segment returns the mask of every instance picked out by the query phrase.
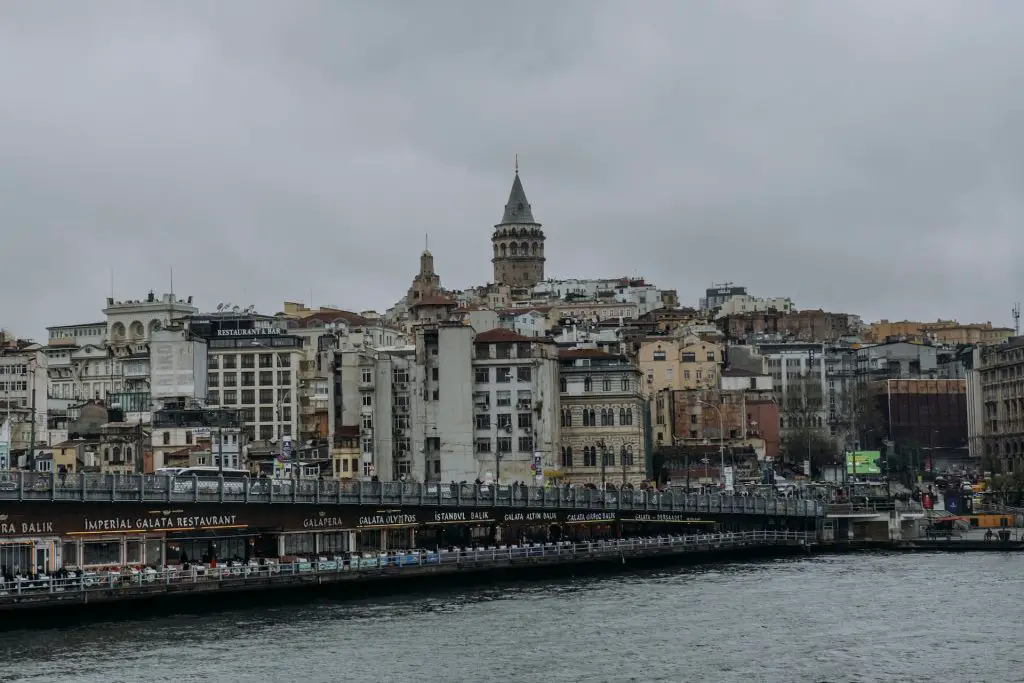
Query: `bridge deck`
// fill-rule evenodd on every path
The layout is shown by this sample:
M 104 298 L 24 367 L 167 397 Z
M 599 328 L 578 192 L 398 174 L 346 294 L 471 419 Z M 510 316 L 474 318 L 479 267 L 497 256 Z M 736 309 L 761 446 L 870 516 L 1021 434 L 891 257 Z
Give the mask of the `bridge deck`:
M 220 592 L 258 590 L 274 587 L 313 585 L 471 571 L 483 571 L 507 567 L 584 563 L 623 558 L 680 555 L 690 553 L 709 553 L 746 548 L 781 546 L 811 546 L 817 542 L 813 533 L 785 531 L 751 531 L 745 532 L 598 541 L 587 543 L 552 543 L 531 546 L 457 550 L 448 552 L 412 551 L 350 559 L 324 558 L 287 564 L 273 564 L 191 569 L 171 568 L 158 571 L 96 575 L 88 574 L 62 579 L 49 577 L 0 583 L 0 610 L 40 608 L 55 605 L 74 605 L 166 596 L 182 596 Z
M 6 473 L 0 480 L 0 501 L 77 502 L 139 502 L 339 505 L 404 507 L 541 509 L 591 511 L 638 510 L 671 512 L 796 517 L 825 517 L 827 507 L 819 501 L 789 498 L 767 498 L 756 496 L 709 495 L 688 494 L 682 491 L 623 490 L 607 491 L 587 488 L 487 486 L 390 482 L 352 482 L 332 480 L 206 479 L 180 479 L 159 475 L 108 475 L 82 474 L 63 477 L 34 473 Z

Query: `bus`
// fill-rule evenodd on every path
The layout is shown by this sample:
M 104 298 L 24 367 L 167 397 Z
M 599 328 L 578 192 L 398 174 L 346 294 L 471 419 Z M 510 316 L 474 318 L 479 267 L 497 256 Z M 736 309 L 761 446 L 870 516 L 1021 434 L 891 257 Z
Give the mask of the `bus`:
M 245 493 L 245 482 L 250 476 L 249 470 L 226 468 L 222 469 L 211 466 L 196 466 L 186 468 L 165 468 L 161 470 L 157 470 L 157 474 L 166 474 L 170 479 L 172 492 L 192 492 L 195 486 L 199 492 L 215 493 L 220 491 L 220 482 L 223 477 L 224 493 L 235 494 Z

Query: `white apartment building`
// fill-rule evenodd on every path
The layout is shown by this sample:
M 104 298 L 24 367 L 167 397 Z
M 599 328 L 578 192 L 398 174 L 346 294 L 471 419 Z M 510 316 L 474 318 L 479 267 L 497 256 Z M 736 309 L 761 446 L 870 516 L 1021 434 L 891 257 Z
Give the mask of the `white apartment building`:
M 533 290 L 533 295 L 536 300 L 553 299 L 564 299 L 568 294 L 583 298 L 634 304 L 637 316 L 665 307 L 663 292 L 653 285 L 648 283 L 642 278 L 625 278 L 588 279 L 546 280 L 537 283 Z
M 207 341 L 207 401 L 209 405 L 239 410 L 245 442 L 256 440 L 281 443 L 284 436 L 297 438 L 300 432 L 298 411 L 301 364 L 305 359 L 304 338 L 286 333 L 279 321 L 272 317 L 249 313 L 222 312 L 192 316 L 187 321 L 187 327 L 192 334 Z
M 791 299 L 787 297 L 761 298 L 744 294 L 732 296 L 722 303 L 715 317 L 720 318 L 731 315 L 736 315 L 744 313 L 772 311 L 777 311 L 781 313 L 789 313 L 794 311 L 794 305 Z
M 544 482 L 545 472 L 549 475 L 558 467 L 558 450 L 561 440 L 559 416 L 558 365 L 557 347 L 550 341 L 517 334 L 500 328 L 477 334 L 473 341 L 473 448 L 475 456 L 485 469 L 484 479 L 507 483 L 515 481 L 531 483 Z
M 11 423 L 10 448 L 12 452 L 28 450 L 32 442 L 33 414 L 35 419 L 35 445 L 47 445 L 51 443 L 46 421 L 47 358 L 41 346 L 35 343 L 19 347 L 17 342 L 10 345 L 0 346 L 0 424 Z

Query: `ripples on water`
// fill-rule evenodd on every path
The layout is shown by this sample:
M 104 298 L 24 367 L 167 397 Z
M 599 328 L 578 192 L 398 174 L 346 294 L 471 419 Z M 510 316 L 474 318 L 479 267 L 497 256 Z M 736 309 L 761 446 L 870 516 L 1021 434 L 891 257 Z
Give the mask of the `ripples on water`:
M 1007 682 L 1024 680 L 1024 657 L 1015 632 L 1024 619 L 1024 557 L 1010 554 L 896 555 L 868 554 L 623 574 L 606 578 L 510 585 L 404 598 L 316 603 L 293 607 L 247 610 L 0 634 L 0 681 L 128 683 L 270 681 L 313 683 L 332 681 L 541 681 L 545 682 L 700 681 L 844 682 L 877 681 Z

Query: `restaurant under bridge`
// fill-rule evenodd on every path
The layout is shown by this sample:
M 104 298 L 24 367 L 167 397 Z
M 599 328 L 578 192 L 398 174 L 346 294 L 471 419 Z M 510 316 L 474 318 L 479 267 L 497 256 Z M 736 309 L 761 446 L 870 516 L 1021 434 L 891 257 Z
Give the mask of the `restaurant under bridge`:
M 682 491 L 630 490 L 613 491 L 579 488 L 270 479 L 178 478 L 160 475 L 112 475 L 80 474 L 63 477 L 34 473 L 9 473 L 0 478 L 0 570 L 4 575 L 51 572 L 70 567 L 97 571 L 111 568 L 177 565 L 183 563 L 239 563 L 300 557 L 327 557 L 415 548 L 494 546 L 556 540 L 576 541 L 678 533 L 760 530 L 820 531 L 826 510 L 820 501 L 746 496 L 688 494 Z

